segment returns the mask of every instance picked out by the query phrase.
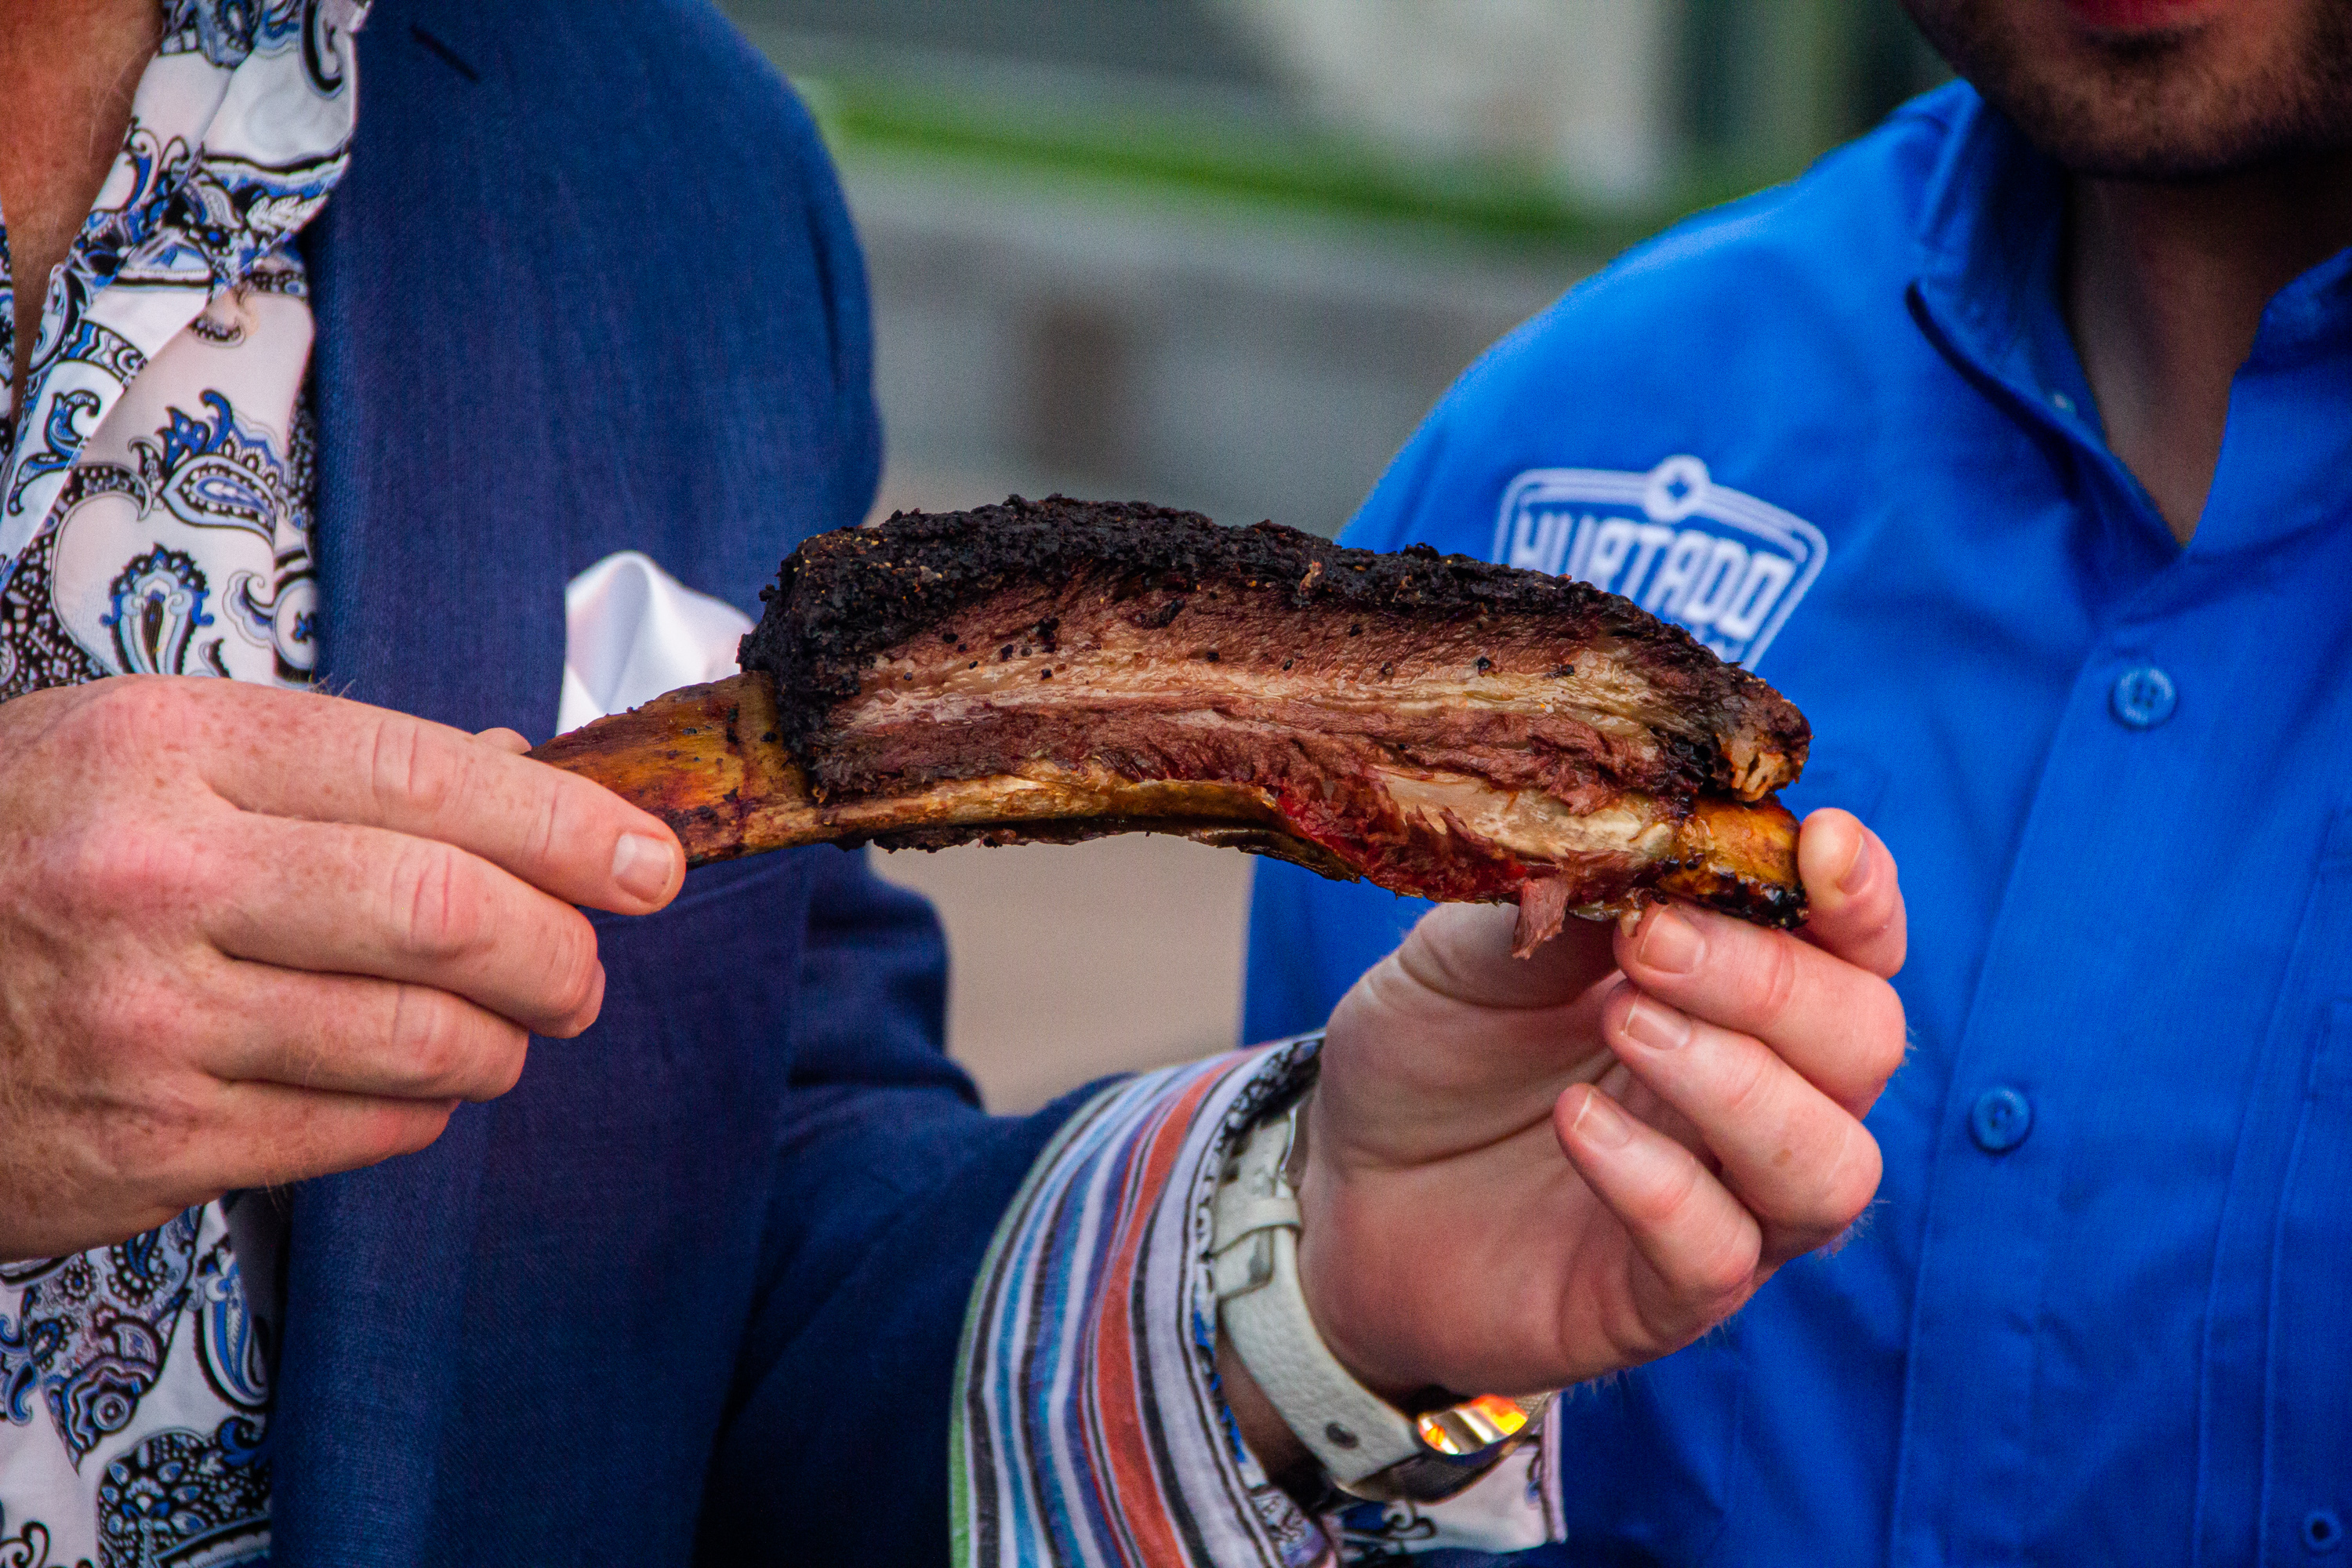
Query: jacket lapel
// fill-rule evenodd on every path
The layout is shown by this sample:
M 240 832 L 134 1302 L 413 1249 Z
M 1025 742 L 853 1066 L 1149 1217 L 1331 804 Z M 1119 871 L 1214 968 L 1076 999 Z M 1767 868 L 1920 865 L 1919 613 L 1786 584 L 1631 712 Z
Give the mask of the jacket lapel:
M 418 6 L 379 4 L 360 40 L 361 110 L 351 171 L 305 237 L 319 331 L 311 377 L 320 428 L 318 542 L 322 572 L 322 666 L 334 690 L 468 729 L 509 724 L 541 741 L 551 732 L 560 689 L 567 510 L 559 446 L 563 408 L 550 383 L 547 332 L 561 330 L 562 300 L 551 299 L 532 263 L 551 237 L 535 230 L 518 163 L 526 156 L 499 87 L 421 22 Z M 562 389 L 593 409 L 597 389 Z
M 523 220 L 488 187 L 513 156 L 495 87 L 404 5 L 380 2 L 359 42 L 362 111 L 351 172 L 304 237 L 319 331 L 310 379 L 320 444 L 316 535 L 322 579 L 322 671 L 327 689 L 472 730 L 503 723 L 542 740 L 552 728 L 562 659 L 563 512 L 550 487 L 551 401 L 531 328 L 551 308 L 517 272 L 522 250 L 502 226 Z M 471 1252 L 489 1110 L 467 1105 L 427 1151 L 370 1169 L 301 1184 L 293 1192 L 284 1341 L 272 1426 L 274 1560 L 286 1564 L 404 1565 L 426 1557 Z

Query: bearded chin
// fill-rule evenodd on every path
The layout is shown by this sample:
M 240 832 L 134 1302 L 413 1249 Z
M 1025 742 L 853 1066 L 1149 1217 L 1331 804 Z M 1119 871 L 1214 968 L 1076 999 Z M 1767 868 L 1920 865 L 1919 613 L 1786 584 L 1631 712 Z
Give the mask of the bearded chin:
M 2035 145 L 2070 172 L 2086 176 L 2167 181 L 2197 179 L 2352 148 L 2352 5 L 2325 0 L 2310 8 L 2301 40 L 2270 39 L 2260 61 L 2235 72 L 2218 68 L 2202 27 L 2185 27 L 2111 44 L 2082 43 L 2052 49 L 1996 15 L 2002 7 L 1972 0 L 1906 0 L 1906 9 L 1937 51 Z

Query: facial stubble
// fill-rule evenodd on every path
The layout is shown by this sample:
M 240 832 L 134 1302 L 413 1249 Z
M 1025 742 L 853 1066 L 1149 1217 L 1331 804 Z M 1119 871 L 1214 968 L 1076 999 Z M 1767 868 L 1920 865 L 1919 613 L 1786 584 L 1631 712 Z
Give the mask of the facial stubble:
M 2180 180 L 2212 176 L 2352 147 L 2352 0 L 2317 0 L 2302 10 L 2299 26 L 2264 34 L 2244 59 L 2232 60 L 2228 19 L 2102 40 L 2074 29 L 2042 0 L 1906 0 L 1906 8 L 1937 51 L 2039 147 L 2076 174 L 2125 179 Z M 2044 18 L 2063 36 L 2052 38 L 2027 22 Z

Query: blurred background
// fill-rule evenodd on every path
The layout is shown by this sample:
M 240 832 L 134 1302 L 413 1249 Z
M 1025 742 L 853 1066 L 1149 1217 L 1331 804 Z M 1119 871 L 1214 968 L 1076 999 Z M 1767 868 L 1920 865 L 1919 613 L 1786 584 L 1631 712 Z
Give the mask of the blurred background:
M 824 131 L 866 247 L 887 458 L 878 510 L 967 508 L 1016 493 L 1139 499 L 1335 534 L 1436 396 L 1480 351 L 1628 245 L 1696 209 L 1786 178 L 1946 74 L 1891 0 L 720 0 L 721 8 L 797 86 Z M 878 855 L 882 874 L 932 895 L 951 939 L 950 1043 L 997 1110 L 1024 1110 L 1088 1078 L 1181 1059 L 1235 1043 L 1249 860 L 1181 841 L 1132 837 L 1087 845 Z

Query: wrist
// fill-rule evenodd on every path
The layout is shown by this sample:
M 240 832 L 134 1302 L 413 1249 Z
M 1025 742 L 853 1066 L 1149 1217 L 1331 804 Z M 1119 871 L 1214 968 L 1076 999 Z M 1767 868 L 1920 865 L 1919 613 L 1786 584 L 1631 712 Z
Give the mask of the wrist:
M 1362 1293 L 1350 1289 L 1349 1237 L 1351 1227 L 1343 1187 L 1346 1178 L 1329 1158 L 1331 1143 L 1317 1124 L 1328 1109 L 1320 1093 L 1311 1092 L 1297 1108 L 1292 1155 L 1286 1165 L 1301 1214 L 1295 1257 L 1299 1289 L 1315 1329 L 1338 1363 L 1357 1381 L 1386 1401 L 1402 1406 L 1432 1391 L 1432 1379 L 1413 1375 L 1352 1331 L 1361 1323 Z
M 1389 1356 L 1361 1343 L 1353 1328 L 1360 1325 L 1361 1293 L 1351 1288 L 1346 1259 L 1349 1249 L 1337 1240 L 1345 1225 L 1328 1205 L 1310 1205 L 1301 1192 L 1302 1222 L 1297 1239 L 1296 1268 L 1308 1319 L 1334 1358 L 1351 1377 L 1388 1403 L 1402 1406 L 1432 1388 L 1430 1379 L 1412 1377 Z
M 1289 1452 L 1265 1417 L 1276 1416 L 1310 1457 L 1320 1481 L 1365 1499 L 1437 1501 L 1476 1481 L 1527 1435 L 1545 1402 L 1485 1395 L 1465 1399 L 1435 1388 L 1402 1406 L 1360 1381 L 1325 1342 L 1301 1290 L 1297 1258 L 1302 1215 L 1289 1176 L 1297 1116 L 1286 1111 L 1251 1129 L 1229 1155 L 1215 1196 L 1209 1262 L 1221 1330 L 1220 1363 L 1244 1373 L 1227 1402 L 1238 1423 L 1261 1434 L 1252 1450 L 1279 1478 L 1273 1454 Z

